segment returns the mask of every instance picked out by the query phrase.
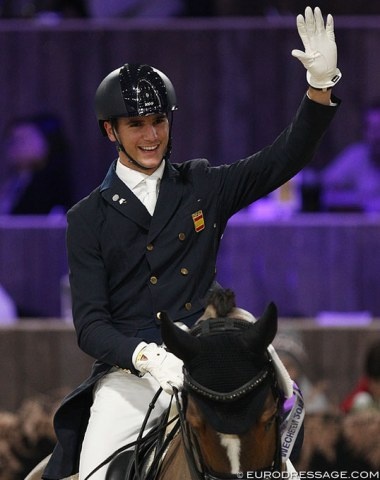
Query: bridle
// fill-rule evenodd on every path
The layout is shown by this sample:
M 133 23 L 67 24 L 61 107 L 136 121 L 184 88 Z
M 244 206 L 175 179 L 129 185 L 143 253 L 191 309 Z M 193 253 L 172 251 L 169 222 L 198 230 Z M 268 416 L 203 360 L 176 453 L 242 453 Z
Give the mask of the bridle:
M 190 473 L 193 480 L 228 480 L 243 479 L 248 477 L 233 475 L 235 476 L 217 476 L 215 473 L 208 471 L 203 460 L 200 448 L 197 440 L 193 433 L 189 424 L 186 419 L 186 414 L 187 396 L 189 392 L 186 390 L 191 383 L 191 388 L 199 394 L 201 390 L 196 382 L 185 372 L 185 379 L 184 388 L 182 391 L 182 398 L 183 402 L 181 404 L 178 391 L 174 391 L 176 401 L 183 441 L 183 444 Z M 258 380 L 263 379 L 267 377 L 267 372 L 260 372 L 252 381 L 246 384 L 250 391 L 245 390 L 246 385 L 241 387 L 234 392 L 227 394 L 212 391 L 208 389 L 204 390 L 205 397 L 215 399 L 217 398 L 227 402 L 232 401 L 251 391 L 259 385 Z M 259 471 L 272 472 L 282 470 L 282 464 L 280 440 L 280 424 L 279 419 L 280 415 L 277 397 L 277 407 L 275 413 L 267 422 L 268 428 L 276 421 L 276 447 L 274 457 L 270 465 Z M 237 396 L 233 398 L 231 396 L 236 393 Z
M 268 362 L 263 369 L 245 384 L 230 392 L 219 392 L 206 387 L 197 382 L 184 367 L 184 383 L 182 393 L 182 404 L 180 401 L 178 391 L 174 391 L 176 400 L 183 440 L 184 448 L 192 480 L 231 480 L 248 478 L 240 475 L 227 476 L 218 476 L 213 472 L 208 471 L 204 463 L 199 445 L 186 419 L 187 396 L 193 393 L 206 399 L 224 403 L 229 403 L 235 401 L 256 390 L 270 377 L 272 391 L 277 407 L 273 416 L 268 421 L 266 425 L 270 426 L 276 421 L 276 445 L 274 457 L 270 465 L 259 470 L 269 472 L 282 471 L 280 423 L 280 404 L 281 398 L 272 361 L 268 354 Z M 244 320 L 229 318 L 214 318 L 198 322 L 190 332 L 194 336 L 213 335 L 225 332 L 241 331 L 251 324 Z
M 275 412 L 266 424 L 269 429 L 275 421 L 276 435 L 276 444 L 274 456 L 270 465 L 255 472 L 281 472 L 282 468 L 280 422 L 283 399 L 280 393 L 272 360 L 268 352 L 268 361 L 262 369 L 251 379 L 243 385 L 230 392 L 219 392 L 203 386 L 192 377 L 185 367 L 184 370 L 184 385 L 180 395 L 179 391 L 173 388 L 178 414 L 178 418 L 169 420 L 167 414 L 157 427 L 144 436 L 144 431 L 149 417 L 162 390 L 158 390 L 151 402 L 137 440 L 120 448 L 100 464 L 87 476 L 86 480 L 105 464 L 110 462 L 117 454 L 134 447 L 133 464 L 134 476 L 126 476 L 139 480 L 145 478 L 156 479 L 160 468 L 160 464 L 166 450 L 176 434 L 181 430 L 184 449 L 188 466 L 192 480 L 229 480 L 244 479 L 249 477 L 237 475 L 221 476 L 208 470 L 202 457 L 201 450 L 195 435 L 186 419 L 186 410 L 189 396 L 193 393 L 207 399 L 223 403 L 233 402 L 253 392 L 269 379 L 274 399 L 277 405 Z M 217 318 L 202 321 L 196 324 L 191 331 L 191 335 L 212 335 L 224 332 L 232 332 L 247 328 L 251 324 L 244 320 L 229 318 Z M 146 453 L 155 451 L 153 463 L 149 469 L 149 475 L 145 476 L 143 459 Z M 164 434 L 169 423 L 173 424 L 170 434 L 165 438 Z

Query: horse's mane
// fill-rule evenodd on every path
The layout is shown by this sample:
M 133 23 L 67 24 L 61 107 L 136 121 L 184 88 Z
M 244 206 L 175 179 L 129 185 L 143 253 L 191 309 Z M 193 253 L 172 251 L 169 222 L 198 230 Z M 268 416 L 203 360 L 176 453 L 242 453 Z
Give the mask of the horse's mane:
M 235 307 L 236 309 L 236 303 L 235 294 L 232 290 L 228 289 L 223 290 L 221 289 L 216 289 L 211 291 L 207 298 L 207 308 L 211 309 L 212 308 L 214 309 L 216 317 L 225 317 L 229 316 L 232 312 Z
M 264 402 L 273 382 L 274 372 L 267 348 L 274 337 L 277 327 L 277 310 L 272 304 L 255 323 L 251 313 L 236 308 L 235 293 L 228 289 L 215 289 L 207 298 L 207 309 L 189 333 L 182 331 L 167 319 L 163 319 L 161 328 L 163 339 L 169 350 L 183 360 L 185 373 L 184 390 L 191 394 L 210 420 L 217 418 L 214 423 L 216 430 L 226 433 L 234 433 L 247 429 L 261 412 Z

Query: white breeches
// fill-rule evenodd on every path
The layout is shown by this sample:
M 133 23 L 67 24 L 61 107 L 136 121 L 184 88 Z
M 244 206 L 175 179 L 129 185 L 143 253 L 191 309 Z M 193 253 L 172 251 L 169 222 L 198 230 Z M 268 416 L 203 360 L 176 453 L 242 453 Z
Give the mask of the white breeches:
M 141 378 L 122 370 L 113 370 L 96 383 L 94 390 L 94 398 L 87 429 L 85 435 L 80 456 L 79 479 L 84 480 L 91 471 L 117 449 L 136 440 L 152 399 L 159 387 L 158 383 L 148 374 Z M 149 431 L 156 423 L 158 419 L 168 406 L 170 401 L 170 396 L 164 392 L 162 392 L 150 416 L 145 432 Z M 96 472 L 89 480 L 104 480 L 108 464 Z

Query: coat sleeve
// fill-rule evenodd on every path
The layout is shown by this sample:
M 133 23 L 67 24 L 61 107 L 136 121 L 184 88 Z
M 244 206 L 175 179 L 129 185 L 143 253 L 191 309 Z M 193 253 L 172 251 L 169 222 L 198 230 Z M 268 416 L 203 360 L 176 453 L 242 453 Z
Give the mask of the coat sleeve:
M 286 182 L 295 175 L 312 160 L 314 154 L 326 130 L 337 110 L 340 100 L 334 97 L 335 106 L 327 106 L 316 103 L 305 96 L 292 122 L 277 138 L 272 144 L 257 153 L 235 163 L 220 167 L 220 176 L 219 193 L 221 197 L 221 203 L 224 207 L 224 214 L 227 219 L 238 211 L 274 190 Z
M 99 240 L 97 234 L 99 227 L 96 222 L 92 223 L 83 215 L 79 208 L 74 207 L 68 213 L 67 244 L 70 282 L 72 299 L 74 324 L 76 329 L 79 347 L 85 352 L 94 358 L 110 365 L 129 369 L 136 374 L 131 360 L 133 351 L 142 340 L 136 337 L 130 337 L 117 330 L 111 322 L 109 304 L 107 274 L 103 259 Z

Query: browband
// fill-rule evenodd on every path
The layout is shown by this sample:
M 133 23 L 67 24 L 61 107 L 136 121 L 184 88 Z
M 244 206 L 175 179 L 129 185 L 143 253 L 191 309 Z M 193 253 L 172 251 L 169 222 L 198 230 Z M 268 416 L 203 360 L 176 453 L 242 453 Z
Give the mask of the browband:
M 252 391 L 264 382 L 268 375 L 271 368 L 270 364 L 249 381 L 240 387 L 230 392 L 218 392 L 210 389 L 200 384 L 192 378 L 188 371 L 184 368 L 184 387 L 198 394 L 211 400 L 222 402 L 229 402 L 234 401 L 242 397 Z

